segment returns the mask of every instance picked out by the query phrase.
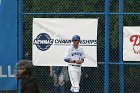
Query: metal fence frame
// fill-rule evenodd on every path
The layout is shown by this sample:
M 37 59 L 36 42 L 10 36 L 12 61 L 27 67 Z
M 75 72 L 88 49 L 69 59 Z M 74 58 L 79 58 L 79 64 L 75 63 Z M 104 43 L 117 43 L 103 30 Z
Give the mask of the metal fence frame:
M 105 68 L 104 69 L 104 93 L 109 93 L 109 64 L 115 64 L 119 65 L 119 91 L 120 93 L 124 93 L 124 89 L 123 70 L 124 70 L 123 68 L 124 64 L 139 65 L 140 65 L 139 63 L 135 63 L 129 62 L 130 63 L 124 62 L 123 61 L 123 42 L 122 44 L 123 38 L 123 31 L 122 33 L 123 25 L 123 15 L 133 14 L 134 15 L 140 15 L 140 13 L 124 12 L 123 11 L 123 2 L 124 4 L 123 0 L 119 0 L 119 12 L 110 12 L 110 0 L 105 0 L 105 12 L 58 12 L 60 13 L 53 12 L 49 12 L 43 13 L 45 12 L 41 13 L 42 12 L 38 13 L 23 13 L 23 0 L 18 0 L 19 4 L 18 3 L 19 11 L 19 59 L 23 58 L 22 57 L 22 21 L 23 15 L 38 15 L 36 14 L 48 15 L 76 15 L 74 14 L 79 15 L 77 14 L 82 15 L 82 14 L 87 15 L 95 15 L 99 14 L 101 15 L 105 15 L 105 49 L 104 53 L 105 55 L 104 57 L 105 61 L 104 63 L 100 62 L 97 63 L 100 64 L 104 64 Z M 109 40 L 110 24 L 109 26 L 110 22 L 110 15 L 119 15 L 119 62 L 109 62 Z M 18 87 L 20 87 L 19 85 Z

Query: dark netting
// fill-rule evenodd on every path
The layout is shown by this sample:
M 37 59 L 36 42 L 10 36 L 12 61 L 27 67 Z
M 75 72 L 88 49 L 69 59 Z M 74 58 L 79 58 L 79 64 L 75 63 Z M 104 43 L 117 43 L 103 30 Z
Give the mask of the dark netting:
M 117 15 L 111 15 L 110 18 L 110 44 L 109 48 L 110 56 L 110 62 L 119 62 L 119 16 Z
M 128 15 L 124 15 L 123 18 L 123 22 L 124 26 L 140 26 L 140 15 L 130 14 L 126 14 Z
M 119 0 L 110 0 L 110 11 L 113 12 L 119 12 Z
M 140 65 L 138 64 L 128 64 L 124 65 L 124 79 L 123 77 L 124 81 L 124 92 L 127 93 L 139 93 L 140 91 L 140 72 L 139 74 L 140 70 Z M 139 5 L 140 7 L 140 1 L 138 0 L 128 0 L 130 1 L 125 0 L 124 3 L 125 1 L 124 6 L 124 11 L 127 12 L 131 12 L 128 14 L 126 14 L 123 16 L 123 20 L 124 26 L 140 26 L 140 16 L 139 14 L 135 14 L 132 12 L 138 13 L 140 12 L 139 8 L 140 9 Z M 136 62 L 134 63 L 138 63 L 140 62 Z
M 80 87 L 81 89 L 81 93 L 103 93 L 104 89 L 104 66 L 100 64 L 99 66 L 98 64 L 98 68 L 94 68 L 84 67 L 82 69 L 82 74 L 80 86 L 82 87 Z
M 80 82 L 81 90 L 80 88 L 81 93 L 104 93 L 104 75 L 105 77 L 104 68 L 104 63 L 105 37 L 105 16 L 103 13 L 105 10 L 105 0 L 23 0 L 23 59 L 27 59 L 32 60 L 32 22 L 33 18 L 99 18 L 98 29 L 98 42 L 97 40 L 98 45 L 97 49 L 98 63 L 98 68 L 82 68 L 82 72 L 81 84 Z M 111 63 L 119 63 L 119 14 L 112 14 L 113 12 L 118 13 L 119 11 L 119 1 L 117 0 L 110 0 L 110 20 L 109 51 L 109 58 Z M 140 87 L 139 78 L 140 78 L 139 71 L 140 66 L 138 65 L 124 65 L 124 74 L 123 72 L 124 78 L 123 76 L 124 82 L 124 92 L 127 93 L 138 93 L 140 92 L 139 85 Z M 123 12 L 132 12 L 128 15 L 129 14 L 123 14 L 123 25 L 126 26 L 138 26 L 140 23 L 140 15 L 138 14 L 131 14 L 134 12 L 140 13 L 140 1 L 138 0 L 123 0 Z M 36 66 L 38 67 L 34 67 L 34 76 L 37 77 L 38 84 L 41 91 L 41 93 L 54 93 L 53 84 L 53 80 L 50 78 L 49 73 L 49 67 L 44 67 Z M 119 93 L 120 88 L 119 73 L 120 69 L 119 64 L 110 64 L 109 67 L 109 93 Z M 69 81 L 65 83 L 65 93 L 67 93 L 70 88 L 70 83 Z M 97 12 L 99 13 L 89 14 L 84 14 L 84 11 L 85 12 Z M 64 13 L 68 13 L 72 12 L 76 14 L 61 14 L 62 12 Z M 60 13 L 58 14 L 47 14 L 49 13 Z M 81 13 L 82 12 L 83 14 L 78 14 L 79 12 Z M 45 14 L 40 14 L 43 13 Z
M 104 10 L 104 0 L 24 0 L 24 12 L 103 12 Z
M 104 69 L 103 65 L 97 65 L 100 67 L 96 68 L 92 68 L 86 67 L 87 68 L 82 68 L 82 73 L 80 87 L 80 93 L 103 93 L 104 87 L 103 85 L 104 81 Z M 54 93 L 53 80 L 54 79 L 50 78 L 49 73 L 49 67 L 35 67 L 34 70 L 34 75 L 37 79 L 39 88 L 41 92 L 42 93 Z M 71 86 L 70 81 L 66 81 L 68 82 L 65 82 L 65 93 L 69 93 L 68 92 Z
M 140 87 L 139 89 L 140 83 L 140 73 L 139 75 L 140 69 L 140 64 L 136 64 L 139 63 L 139 61 L 133 63 L 137 63 L 135 64 L 124 65 L 124 92 L 127 93 L 139 93 L 140 91 Z M 139 26 L 140 24 L 140 15 L 138 15 L 131 13 L 133 14 L 127 14 L 123 16 L 123 20 L 124 18 L 123 22 L 125 26 Z M 137 7 L 136 11 L 138 9 Z M 137 3 L 139 2 L 138 0 Z M 137 6 L 136 2 L 135 3 Z
M 23 59 L 32 60 L 32 22 L 34 17 L 37 18 L 99 18 L 98 29 L 98 39 L 97 44 L 98 42 L 97 53 L 98 67 L 96 68 L 82 68 L 82 76 L 80 85 L 81 87 L 80 92 L 83 93 L 104 93 L 104 87 L 106 87 L 106 85 L 104 85 L 104 79 L 105 75 L 104 68 L 105 63 L 104 65 L 105 59 L 104 61 L 105 39 L 105 0 L 23 0 L 23 36 L 22 40 L 23 46 Z M 111 64 L 109 66 L 109 82 L 108 80 L 109 86 L 109 93 L 119 93 L 120 91 L 120 73 L 121 71 L 119 61 L 119 50 L 119 33 L 119 1 L 121 0 L 110 0 L 110 20 L 109 47 L 109 60 Z M 123 76 L 121 80 L 124 80 L 124 93 L 140 93 L 140 67 L 139 62 L 133 62 L 137 64 L 130 63 L 132 64 L 123 64 Z M 123 26 L 140 26 L 140 0 L 123 0 L 123 15 Z M 34 66 L 34 75 L 37 79 L 38 85 L 41 92 L 42 93 L 54 93 L 53 80 L 50 78 L 49 73 L 49 69 L 51 68 L 47 67 L 36 66 L 35 68 Z M 69 81 L 65 83 L 65 93 L 67 93 L 70 88 L 70 81 Z M 13 90 L 14 91 L 2 90 L 4 91 L 0 91 L 0 93 L 17 93 L 17 91 Z M 94 13 L 92 14 L 83 14 L 85 13 Z M 75 13 L 73 14 L 68 14 L 70 13 Z M 125 62 L 128 63 L 130 62 Z
M 111 64 L 109 66 L 109 93 L 119 93 L 119 65 Z
M 140 93 L 140 65 L 137 64 L 133 65 L 135 64 L 131 64 L 127 65 L 124 65 L 124 79 L 123 77 L 124 81 L 124 92 L 127 93 Z
M 123 6 L 124 4 L 123 11 L 124 12 L 130 12 L 131 13 L 136 12 L 136 13 L 140 12 L 140 6 L 139 8 L 140 4 L 140 0 L 123 0 Z
M 100 62 L 104 62 L 104 15 L 64 15 L 41 15 L 37 14 L 39 15 L 24 15 L 23 18 L 23 58 L 26 59 L 32 59 L 32 20 L 34 17 L 39 18 L 99 18 L 98 37 L 98 45 L 100 45 L 98 48 L 98 61 Z M 102 11 L 98 9 L 102 9 L 103 8 L 98 8 L 100 3 L 104 8 L 104 4 L 103 0 L 102 2 L 97 1 L 94 5 L 94 3 L 90 3 L 93 1 L 85 1 L 86 2 L 85 4 L 83 0 L 83 3 L 81 3 L 86 5 L 81 7 L 80 8 L 81 4 L 80 5 L 79 1 L 70 1 L 68 2 L 72 4 L 68 4 L 67 8 L 65 4 L 65 3 L 69 1 L 63 1 L 59 2 L 53 1 L 51 0 L 50 2 L 48 1 L 44 1 L 46 2 L 41 1 L 40 4 L 37 4 L 40 1 L 35 0 L 28 3 L 27 2 L 29 1 L 25 1 L 24 4 L 24 12 L 79 12 L 90 12 L 94 10 L 98 11 Z M 104 71 L 103 64 L 102 66 L 101 64 L 99 68 L 84 68 L 81 70 L 85 73 L 83 75 L 82 73 L 81 86 L 81 93 L 86 93 L 86 91 L 89 93 L 93 93 L 93 91 L 96 93 L 103 93 L 103 84 L 104 80 L 103 75 Z M 49 73 L 49 67 L 35 67 L 34 72 L 35 77 L 37 77 L 39 87 L 42 93 L 49 93 L 47 92 L 53 93 L 53 80 L 50 78 Z M 70 88 L 70 81 L 65 83 L 65 93 L 67 93 Z M 35 2 L 37 3 L 33 5 L 31 4 L 35 3 Z M 87 7 L 86 9 L 82 7 Z M 58 5 L 56 4 L 57 2 L 58 4 Z M 62 4 L 62 6 L 59 5 Z M 57 10 L 56 8 L 57 6 Z M 52 5 L 54 6 L 51 6 Z M 97 74 L 94 74 L 95 73 Z M 100 78 L 101 77 L 103 78 Z M 86 86 L 88 87 L 85 87 Z
M 45 67 L 37 66 L 35 67 L 34 68 L 34 75 L 37 79 L 38 85 L 41 93 L 44 93 L 49 92 L 49 93 L 53 92 L 54 88 L 53 90 L 53 80 L 54 79 L 50 78 L 50 70 L 48 69 L 50 69 L 47 65 L 46 67 L 44 66 Z

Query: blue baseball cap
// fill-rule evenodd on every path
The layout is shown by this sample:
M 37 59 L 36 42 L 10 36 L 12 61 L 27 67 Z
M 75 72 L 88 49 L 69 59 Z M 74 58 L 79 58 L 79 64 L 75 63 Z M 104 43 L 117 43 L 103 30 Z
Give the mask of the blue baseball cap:
M 76 35 L 75 34 L 72 38 L 72 41 L 80 41 L 80 36 Z

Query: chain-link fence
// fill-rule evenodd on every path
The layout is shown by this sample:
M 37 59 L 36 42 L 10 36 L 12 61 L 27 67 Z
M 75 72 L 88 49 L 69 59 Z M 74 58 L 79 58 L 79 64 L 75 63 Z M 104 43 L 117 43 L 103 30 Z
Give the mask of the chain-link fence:
M 98 59 L 98 67 L 96 68 L 83 68 L 83 73 L 87 73 L 87 76 L 82 75 L 81 82 L 81 90 L 80 88 L 81 93 L 103 93 L 104 91 L 105 84 L 104 83 L 105 70 L 104 65 L 105 60 L 104 56 L 105 46 L 105 14 L 105 0 L 29 0 L 23 0 L 23 54 L 23 59 L 28 59 L 32 60 L 32 28 L 32 21 L 34 17 L 39 18 L 99 18 L 98 29 L 98 49 L 97 53 Z M 120 45 L 119 36 L 120 32 L 119 31 L 119 15 L 123 15 L 123 25 L 128 26 L 138 26 L 140 23 L 140 6 L 140 1 L 138 0 L 124 0 L 123 3 L 123 14 L 119 13 L 119 1 L 122 1 L 120 0 L 110 0 L 110 23 L 109 44 L 109 71 L 109 89 L 108 93 L 119 93 L 120 91 L 120 55 L 119 50 L 120 52 L 120 48 L 119 43 Z M 139 93 L 140 91 L 139 87 L 140 85 L 140 76 L 139 72 L 140 72 L 139 68 L 140 68 L 139 64 L 135 65 L 131 64 L 127 65 L 128 64 L 124 64 L 123 67 L 123 76 L 124 92 L 127 93 Z M 53 93 L 53 83 L 49 76 L 49 67 L 35 67 L 35 75 L 38 79 L 38 81 L 39 87 L 42 93 Z M 65 83 L 65 92 L 67 93 L 70 87 L 70 82 Z
M 30 1 L 24 1 L 23 6 L 24 4 L 23 12 L 24 10 L 23 21 L 23 58 L 26 59 L 30 59 L 31 61 L 32 55 L 32 48 L 31 50 L 32 44 L 32 21 L 34 17 L 39 18 L 99 18 L 99 27 L 98 31 L 99 36 L 98 39 L 100 43 L 100 47 L 98 47 L 98 61 L 103 62 L 104 60 L 104 19 L 104 15 L 100 14 L 101 13 L 97 14 L 93 15 L 94 14 L 78 14 L 78 12 L 95 12 L 93 11 L 99 12 L 103 12 L 104 10 L 104 2 L 103 0 L 99 1 L 92 0 L 86 1 L 76 0 L 63 0 L 65 1 L 59 0 L 43 0 L 45 1 L 39 0 L 32 0 Z M 82 72 L 84 72 L 88 75 L 85 76 L 83 73 L 80 85 L 81 87 L 80 89 L 81 93 L 94 93 L 92 92 L 99 93 L 103 93 L 104 89 L 104 65 L 99 63 L 98 68 L 84 68 L 83 67 Z M 35 67 L 35 75 L 38 79 L 38 84 L 40 89 L 42 93 L 54 93 L 53 81 L 54 80 L 50 79 L 49 73 L 50 73 L 49 67 Z M 69 90 L 71 85 L 69 80 L 68 82 L 65 83 L 65 93 L 67 93 Z M 71 14 L 73 12 L 76 14 Z M 61 12 L 62 12 L 63 12 L 62 15 Z M 54 13 L 56 13 L 57 14 L 53 14 Z M 59 13 L 61 14 L 58 14 L 57 13 Z M 28 57 L 27 55 L 28 53 Z
M 98 63 L 98 67 L 96 68 L 82 68 L 82 72 L 84 73 L 82 76 L 80 85 L 81 87 L 80 89 L 81 93 L 104 93 L 105 85 L 105 60 L 105 27 L 105 14 L 105 4 L 106 0 L 23 0 L 23 33 L 22 37 L 23 43 L 23 59 L 27 59 L 32 60 L 32 25 L 33 19 L 34 17 L 39 18 L 99 18 L 98 29 L 98 44 L 97 51 Z M 110 0 L 110 13 L 109 11 L 110 19 L 109 46 L 109 64 L 108 69 L 109 75 L 109 79 L 108 86 L 109 84 L 108 92 L 111 93 L 123 93 L 120 89 L 122 85 L 124 93 L 140 93 L 140 66 L 139 62 L 124 62 L 122 65 L 123 69 L 121 69 L 120 62 L 123 59 L 120 59 L 120 45 L 121 43 L 119 35 L 121 34 L 119 31 L 120 20 L 119 17 L 121 14 L 123 17 L 123 24 L 121 25 L 128 26 L 138 26 L 140 23 L 140 1 L 138 0 L 123 0 L 122 6 L 122 13 L 118 12 L 120 11 L 119 4 L 122 0 Z M 35 67 L 34 75 L 37 77 L 38 84 L 41 91 L 41 93 L 54 93 L 53 84 L 53 80 L 50 78 L 49 73 L 49 67 Z M 65 93 L 67 93 L 70 88 L 70 83 L 69 81 L 65 83 Z M 120 77 L 121 72 L 123 72 L 122 77 Z M 9 92 L 5 92 L 3 93 L 7 93 Z

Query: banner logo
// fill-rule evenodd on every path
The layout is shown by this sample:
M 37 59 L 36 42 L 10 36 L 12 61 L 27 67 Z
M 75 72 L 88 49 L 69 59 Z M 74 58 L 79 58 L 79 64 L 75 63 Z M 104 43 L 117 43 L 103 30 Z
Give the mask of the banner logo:
M 44 33 L 40 33 L 36 38 L 35 40 L 34 38 L 33 44 L 36 45 L 37 48 L 42 51 L 48 50 L 53 43 L 54 39 L 51 39 L 51 38 L 48 34 Z
M 46 33 L 41 33 L 34 39 L 33 44 L 36 45 L 39 50 L 44 51 L 48 50 L 49 49 L 51 45 L 64 46 L 64 45 L 69 46 L 73 43 L 70 43 L 73 41 L 69 39 L 51 39 L 51 37 Z M 97 40 L 80 40 L 80 46 L 97 46 Z
M 140 35 L 132 35 L 130 38 L 130 42 L 133 42 L 133 49 L 135 54 L 140 54 Z

